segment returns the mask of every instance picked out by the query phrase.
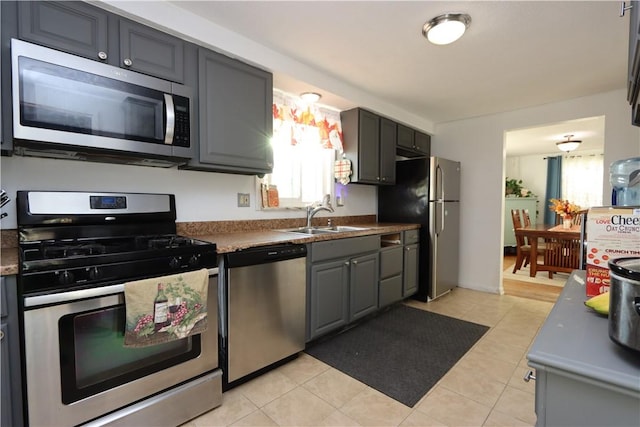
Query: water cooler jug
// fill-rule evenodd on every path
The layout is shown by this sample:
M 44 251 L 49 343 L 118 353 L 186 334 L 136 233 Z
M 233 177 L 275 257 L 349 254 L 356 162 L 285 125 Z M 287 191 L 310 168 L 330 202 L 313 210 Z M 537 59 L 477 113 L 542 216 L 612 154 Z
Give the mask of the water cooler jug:
M 640 157 L 634 157 L 613 162 L 610 167 L 610 181 L 612 188 L 612 205 L 625 206 L 640 206 Z

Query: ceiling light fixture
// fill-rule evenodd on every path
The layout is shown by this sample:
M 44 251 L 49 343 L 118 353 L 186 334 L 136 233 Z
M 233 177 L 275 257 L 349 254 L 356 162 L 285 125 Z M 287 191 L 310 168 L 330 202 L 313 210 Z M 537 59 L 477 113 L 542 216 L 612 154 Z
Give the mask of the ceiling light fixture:
M 566 141 L 561 141 L 556 143 L 557 146 L 561 151 L 568 152 L 572 151 L 578 148 L 582 141 L 578 140 L 571 140 L 572 135 L 565 135 Z
M 438 45 L 444 45 L 452 43 L 461 37 L 469 26 L 471 22 L 471 18 L 468 14 L 462 13 L 448 13 L 437 16 L 424 24 L 422 31 L 423 36 L 427 38 L 432 43 Z
M 305 92 L 300 94 L 300 98 L 306 102 L 309 103 L 314 103 L 320 100 L 321 96 L 320 94 L 313 92 Z

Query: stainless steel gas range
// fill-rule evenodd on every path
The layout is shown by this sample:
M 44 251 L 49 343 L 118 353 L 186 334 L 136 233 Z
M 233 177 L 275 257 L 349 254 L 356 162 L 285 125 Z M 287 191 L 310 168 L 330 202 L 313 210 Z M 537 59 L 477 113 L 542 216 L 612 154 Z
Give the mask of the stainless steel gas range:
M 218 367 L 217 260 L 215 244 L 177 235 L 175 197 L 167 194 L 64 192 L 23 191 L 17 193 L 20 268 L 18 282 L 23 327 L 22 342 L 28 425 L 137 425 L 176 426 L 221 404 L 221 372 Z M 123 347 L 125 317 L 124 282 L 202 269 L 209 268 L 208 309 L 208 328 L 202 333 L 178 340 L 142 348 Z

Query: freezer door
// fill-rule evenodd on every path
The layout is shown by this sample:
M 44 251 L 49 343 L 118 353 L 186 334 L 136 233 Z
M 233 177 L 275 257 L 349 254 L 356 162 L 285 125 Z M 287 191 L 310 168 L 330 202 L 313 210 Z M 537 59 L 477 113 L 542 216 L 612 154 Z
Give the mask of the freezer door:
M 460 162 L 450 160 L 437 157 L 431 157 L 430 162 L 430 200 L 437 201 L 435 200 L 460 201 Z
M 430 207 L 430 242 L 431 274 L 429 298 L 437 298 L 458 285 L 459 271 L 459 228 L 460 204 L 456 202 L 431 202 Z

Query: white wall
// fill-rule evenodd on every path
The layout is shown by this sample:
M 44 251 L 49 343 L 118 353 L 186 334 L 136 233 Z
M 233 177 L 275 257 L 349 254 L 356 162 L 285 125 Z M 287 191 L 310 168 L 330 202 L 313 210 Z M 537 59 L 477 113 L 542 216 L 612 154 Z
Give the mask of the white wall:
M 15 192 L 19 190 L 52 190 L 167 193 L 176 194 L 177 222 L 289 218 L 304 218 L 306 214 L 302 211 L 261 211 L 256 209 L 255 176 L 250 176 L 138 166 L 122 165 L 14 156 L 0 158 L 0 187 L 6 190 L 12 200 L 2 210 L 10 214 L 2 220 L 1 229 L 13 229 L 17 228 L 15 214 Z M 343 194 L 345 206 L 335 208 L 333 215 L 322 212 L 316 216 L 376 215 L 376 186 L 349 184 Z M 250 193 L 251 208 L 237 208 L 237 192 Z
M 502 292 L 501 280 L 502 262 L 504 165 L 504 135 L 506 131 L 586 117 L 605 116 L 605 141 L 604 158 L 605 172 L 610 163 L 616 160 L 640 155 L 640 128 L 632 126 L 630 108 L 626 101 L 626 90 L 618 90 L 597 95 L 487 116 L 452 122 L 437 125 L 432 141 L 432 151 L 434 155 L 461 161 L 461 202 L 462 206 L 461 225 L 461 253 L 460 286 L 468 288 L 497 293 Z M 604 173 L 603 178 L 603 200 L 607 200 L 611 188 Z

